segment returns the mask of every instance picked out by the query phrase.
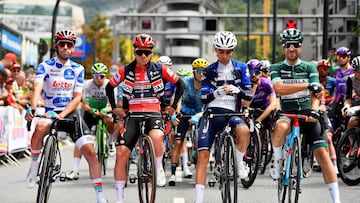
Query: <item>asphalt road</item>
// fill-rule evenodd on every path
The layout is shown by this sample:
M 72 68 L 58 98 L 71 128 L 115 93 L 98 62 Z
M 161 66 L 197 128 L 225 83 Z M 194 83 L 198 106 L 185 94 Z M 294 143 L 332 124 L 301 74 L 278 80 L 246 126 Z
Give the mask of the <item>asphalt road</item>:
M 28 158 L 19 158 L 21 166 L 5 166 L 0 164 L 0 176 L 1 180 L 0 189 L 0 203 L 32 203 L 36 201 L 36 197 L 37 187 L 28 189 L 25 183 L 25 178 L 30 162 Z M 56 181 L 53 185 L 50 198 L 50 203 L 77 203 L 79 202 L 92 203 L 96 202 L 95 194 L 89 178 L 86 160 L 82 159 L 80 166 L 80 179 L 77 181 L 70 181 L 64 182 Z M 251 203 L 266 203 L 277 202 L 277 189 L 276 182 L 271 179 L 267 170 L 264 175 L 258 175 L 253 186 L 249 189 L 239 188 L 238 193 L 238 202 Z M 180 166 L 177 171 L 177 183 L 175 187 L 165 186 L 167 187 L 157 188 L 156 202 L 165 203 L 193 203 L 195 199 L 195 183 L 194 178 L 190 179 L 183 179 Z M 302 191 L 299 202 L 310 203 L 324 203 L 331 202 L 330 196 L 326 186 L 324 185 L 321 173 L 313 173 L 311 177 L 302 180 Z M 116 191 L 114 186 L 113 169 L 115 159 L 112 157 L 108 160 L 109 166 L 107 175 L 103 177 L 104 191 L 104 196 L 112 203 L 116 203 Z M 341 198 L 343 203 L 360 203 L 360 195 L 359 197 L 360 186 L 349 187 L 339 180 L 340 192 Z M 68 144 L 62 147 L 61 151 L 63 160 L 62 171 L 70 172 L 72 168 L 72 154 L 73 146 Z M 221 202 L 221 196 L 217 185 L 213 188 L 206 186 L 205 193 L 205 203 L 216 203 Z M 125 202 L 132 203 L 138 202 L 137 188 L 136 184 L 129 184 L 125 191 Z M 135 165 L 131 165 L 131 172 L 135 174 Z M 190 169 L 195 173 L 193 165 Z M 166 171 L 168 178 L 170 172 Z M 212 174 L 208 172 L 208 178 Z

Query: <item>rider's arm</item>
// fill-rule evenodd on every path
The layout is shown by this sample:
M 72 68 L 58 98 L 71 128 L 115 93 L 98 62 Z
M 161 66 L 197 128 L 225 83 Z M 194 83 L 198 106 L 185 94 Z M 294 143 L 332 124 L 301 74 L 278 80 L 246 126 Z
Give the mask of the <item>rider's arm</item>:
M 43 83 L 41 82 L 35 82 L 33 86 L 33 93 L 31 99 L 31 108 L 36 109 L 38 102 L 40 98 L 43 87 Z
M 177 106 L 180 100 L 180 99 L 182 96 L 185 89 L 185 83 L 179 78 L 175 85 L 176 85 L 176 89 L 173 102 L 171 106 L 172 108 L 177 109 Z
M 352 80 L 353 79 L 349 78 L 347 80 L 347 86 L 345 98 L 344 102 L 344 106 L 347 105 L 352 106 L 352 95 L 353 89 Z
M 264 111 L 256 120 L 261 122 L 268 117 L 271 113 L 276 107 L 277 99 L 275 94 L 273 95 L 271 95 L 269 99 L 269 104 Z
M 115 109 L 116 107 L 116 105 L 114 93 L 114 88 L 109 82 L 106 86 L 105 91 L 106 89 L 106 94 L 108 98 L 108 100 L 112 109 Z

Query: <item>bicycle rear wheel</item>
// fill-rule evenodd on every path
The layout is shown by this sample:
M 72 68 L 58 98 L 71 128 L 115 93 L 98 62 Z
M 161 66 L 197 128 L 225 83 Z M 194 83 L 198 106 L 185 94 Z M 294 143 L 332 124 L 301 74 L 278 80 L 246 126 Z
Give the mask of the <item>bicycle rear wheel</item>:
M 259 134 L 254 131 L 255 132 L 251 132 L 250 141 L 250 143 L 247 149 L 246 154 L 244 157 L 244 160 L 249 167 L 250 169 L 248 176 L 249 177 L 245 179 L 241 179 L 241 182 L 244 187 L 247 188 L 251 187 L 255 180 L 259 169 L 261 152 L 260 139 Z
M 261 147 L 260 168 L 260 174 L 264 174 L 267 166 L 270 162 L 272 157 L 273 152 L 271 140 L 271 136 L 269 130 L 266 129 L 260 136 L 261 143 Z
M 53 180 L 54 181 L 52 176 L 53 172 L 53 168 L 55 165 L 57 142 L 54 136 L 48 136 L 46 141 L 45 144 L 41 158 L 40 165 L 39 169 L 40 169 L 39 173 L 38 173 L 40 177 L 37 194 L 37 203 L 44 203 L 48 202 L 52 185 Z
M 224 141 L 225 147 L 225 156 L 224 158 L 225 168 L 223 176 L 224 176 L 225 197 L 225 199 L 223 195 L 223 202 L 226 203 L 236 203 L 237 201 L 237 163 L 235 147 L 234 141 L 232 137 L 230 136 L 226 136 Z
M 153 143 L 150 137 L 146 136 L 145 136 L 140 139 L 139 147 L 140 145 L 140 152 L 139 150 L 140 155 L 138 165 L 138 192 L 140 203 L 153 203 L 155 202 L 156 190 L 156 181 L 155 152 L 154 148 Z
M 289 174 L 288 197 L 288 203 L 293 202 L 297 203 L 298 201 L 300 190 L 300 182 L 301 176 L 303 172 L 301 169 L 301 146 L 300 142 L 298 138 L 294 138 L 293 146 L 292 147 L 293 153 L 291 157 L 290 163 Z
M 337 155 L 337 164 L 340 176 L 344 183 L 350 186 L 354 186 L 360 183 L 360 128 L 351 128 L 346 130 L 343 135 L 340 139 L 338 143 L 336 151 Z

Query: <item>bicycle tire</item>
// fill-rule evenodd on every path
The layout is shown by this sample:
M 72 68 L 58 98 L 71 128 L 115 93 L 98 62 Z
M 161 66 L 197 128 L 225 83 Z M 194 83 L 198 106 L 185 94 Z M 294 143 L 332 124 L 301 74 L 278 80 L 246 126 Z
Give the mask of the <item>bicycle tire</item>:
M 359 155 L 360 137 L 360 128 L 348 128 L 339 140 L 336 150 L 337 156 L 337 165 L 339 172 L 340 177 L 343 181 L 343 182 L 349 186 L 354 186 L 360 184 L 360 159 Z M 353 140 L 352 145 L 349 138 L 351 137 Z M 350 154 L 350 148 L 352 152 Z
M 305 142 L 302 142 L 302 151 L 301 149 L 302 155 L 302 161 L 303 177 L 308 178 L 306 177 L 310 177 L 313 171 L 314 157 L 313 151 L 311 150 L 309 145 Z
M 103 156 L 102 165 L 103 166 L 102 169 L 103 175 L 106 175 L 107 165 L 108 152 L 107 141 L 107 136 L 106 132 L 103 132 L 102 135 L 102 150 L 103 148 L 102 153 L 102 158 Z M 102 127 L 105 129 L 105 126 Z
M 261 144 L 261 149 L 260 166 L 261 164 L 260 170 L 260 174 L 264 174 L 266 170 L 267 165 L 270 163 L 272 157 L 273 151 L 271 140 L 271 136 L 269 130 L 265 130 L 263 134 L 260 136 Z
M 126 176 L 125 187 L 127 187 L 129 179 L 130 166 L 131 162 L 131 158 L 129 158 L 127 162 L 126 169 Z
M 225 179 L 224 184 L 225 182 L 225 202 L 223 198 L 223 202 L 228 203 L 236 203 L 237 201 L 237 169 L 238 171 L 237 165 L 236 150 L 234 142 L 233 137 L 229 136 L 227 136 L 226 135 L 224 145 L 225 143 L 225 155 L 224 160 L 225 166 L 224 174 L 223 175 Z
M 140 149 L 140 156 L 138 164 L 138 191 L 139 199 L 140 203 L 153 203 L 155 202 L 156 192 L 156 177 L 155 156 L 155 152 L 152 140 L 149 136 L 145 136 L 140 139 L 140 142 L 139 146 L 143 149 Z
M 284 183 L 285 173 L 285 169 L 284 167 L 285 163 L 285 159 L 282 159 L 281 169 L 280 173 L 280 177 L 277 182 L 278 182 L 277 187 L 278 185 L 278 202 L 280 203 L 284 203 L 285 201 L 286 196 L 287 192 L 288 185 L 285 185 Z
M 97 156 L 100 169 L 101 172 L 103 172 L 103 165 L 104 161 L 103 152 L 103 140 L 101 134 L 102 136 L 102 132 L 101 129 L 98 124 L 98 126 L 96 128 L 96 134 L 95 139 L 96 137 L 96 142 Z
M 299 198 L 300 188 L 300 178 L 303 172 L 301 169 L 301 144 L 299 139 L 298 138 L 294 138 L 292 147 L 293 153 L 291 157 L 290 164 L 289 173 L 288 198 L 288 202 L 291 203 L 297 203 Z
M 246 162 L 250 169 L 248 176 L 249 177 L 245 179 L 241 179 L 241 182 L 244 188 L 248 188 L 252 186 L 256 178 L 259 169 L 261 152 L 260 139 L 259 135 L 256 130 L 255 132 L 251 132 L 250 139 L 250 143 L 247 149 L 246 154 L 244 157 L 245 164 Z
M 47 203 L 50 195 L 53 180 L 52 179 L 53 167 L 55 167 L 56 151 L 56 147 L 57 142 L 56 138 L 52 136 L 48 136 L 46 141 L 45 144 L 41 158 L 39 175 L 40 177 L 37 194 L 37 203 Z

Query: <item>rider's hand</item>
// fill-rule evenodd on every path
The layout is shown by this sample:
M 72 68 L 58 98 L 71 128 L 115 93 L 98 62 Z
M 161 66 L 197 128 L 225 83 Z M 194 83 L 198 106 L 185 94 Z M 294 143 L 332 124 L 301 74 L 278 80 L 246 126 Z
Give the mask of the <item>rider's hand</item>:
M 33 118 L 36 110 L 31 108 L 27 108 L 25 114 L 25 120 L 27 121 L 31 121 Z
M 356 106 L 352 107 L 350 107 L 347 111 L 347 116 L 354 116 L 352 115 L 356 114 L 354 113 L 360 109 Z
M 322 87 L 318 84 L 309 84 L 308 87 L 309 90 L 315 94 L 318 94 L 322 92 Z
M 222 87 L 218 87 L 213 93 L 213 94 L 215 98 L 222 97 L 222 96 L 226 95 L 226 93 L 224 89 L 224 86 L 220 86 Z
M 262 124 L 260 121 L 255 121 L 255 127 L 259 130 L 261 130 L 263 125 Z
M 170 119 L 171 123 L 175 126 L 177 126 L 180 122 L 181 121 L 177 118 L 177 114 L 176 113 L 172 114 L 172 115 Z
M 176 109 L 174 109 L 174 108 L 170 106 L 166 106 L 164 109 L 165 112 L 168 112 L 168 115 L 173 115 L 175 113 Z
M 241 92 L 241 89 L 231 84 L 231 85 L 228 86 L 229 90 L 231 94 L 237 94 Z
M 196 123 L 197 125 L 199 121 L 201 116 L 198 114 L 196 114 L 192 116 L 190 120 L 191 123 L 196 125 Z
M 121 118 L 124 118 L 126 115 L 126 113 L 124 109 L 122 108 L 116 108 L 111 111 L 117 116 Z
M 344 118 L 347 114 L 348 109 L 350 109 L 350 105 L 349 104 L 345 104 L 343 108 L 342 107 L 341 111 Z
M 106 116 L 108 112 L 108 109 L 109 108 L 105 107 L 100 110 L 100 111 L 102 115 L 102 116 Z

